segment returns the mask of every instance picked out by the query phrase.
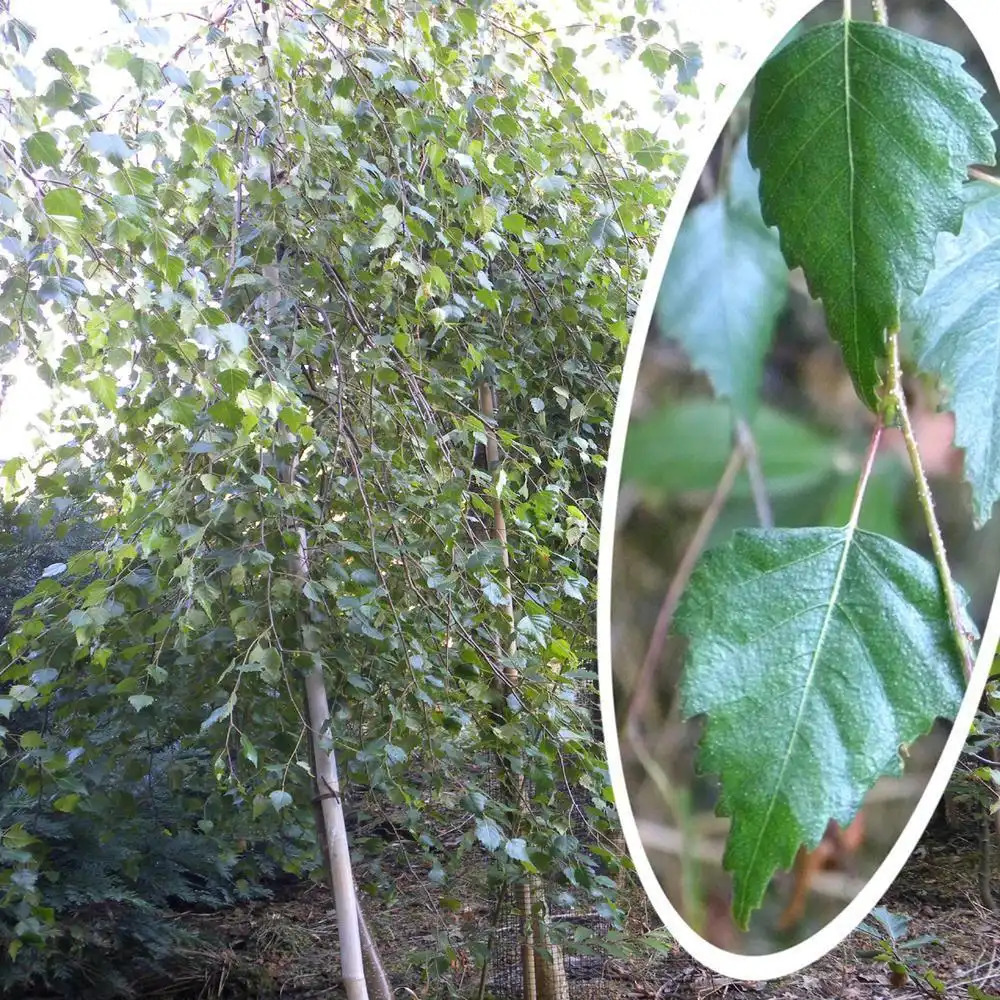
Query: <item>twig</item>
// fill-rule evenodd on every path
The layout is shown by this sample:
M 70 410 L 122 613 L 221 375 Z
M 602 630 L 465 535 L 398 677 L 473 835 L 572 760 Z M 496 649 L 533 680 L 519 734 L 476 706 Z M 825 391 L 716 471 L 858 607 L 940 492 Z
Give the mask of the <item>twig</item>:
M 634 733 L 638 717 L 648 702 L 654 672 L 661 659 L 667 634 L 681 597 L 696 563 L 720 514 L 746 458 L 742 444 L 736 443 L 710 502 L 704 511 L 696 529 L 684 552 L 680 563 L 663 599 L 639 674 L 634 686 L 626 717 L 626 731 Z
M 637 824 L 639 836 L 646 851 L 670 855 L 681 855 L 689 851 L 694 859 L 704 864 L 722 865 L 725 846 L 721 840 L 702 839 L 691 845 L 679 830 L 651 821 L 639 820 Z M 815 873 L 813 887 L 818 893 L 837 899 L 853 901 L 865 884 L 865 880 L 844 874 L 823 871 Z
M 895 409 L 916 483 L 917 494 L 924 516 L 949 616 L 953 638 L 961 659 L 966 678 L 970 677 L 974 661 L 969 648 L 967 632 L 961 615 L 940 529 L 934 511 L 933 500 L 920 457 L 916 439 L 910 419 L 902 383 L 899 347 L 899 330 L 890 330 L 887 338 L 888 354 L 888 369 L 886 387 L 886 395 Z

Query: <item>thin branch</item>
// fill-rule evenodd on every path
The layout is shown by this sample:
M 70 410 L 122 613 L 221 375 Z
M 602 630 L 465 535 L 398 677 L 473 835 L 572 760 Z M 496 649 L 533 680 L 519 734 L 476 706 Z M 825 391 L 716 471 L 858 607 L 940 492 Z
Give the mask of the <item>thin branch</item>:
M 667 635 L 681 597 L 696 563 L 731 492 L 737 476 L 745 461 L 745 451 L 738 443 L 733 449 L 710 502 L 703 513 L 696 529 L 684 552 L 680 563 L 663 599 L 639 674 L 634 686 L 626 718 L 626 731 L 635 734 L 638 717 L 648 702 L 654 673 L 661 660 Z

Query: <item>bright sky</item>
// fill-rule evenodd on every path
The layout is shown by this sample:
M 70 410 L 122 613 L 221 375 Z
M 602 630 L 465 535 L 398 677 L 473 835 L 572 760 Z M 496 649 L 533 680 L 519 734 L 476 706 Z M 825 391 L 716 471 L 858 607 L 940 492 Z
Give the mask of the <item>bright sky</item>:
M 770 20 L 765 10 L 768 0 L 713 0 L 696 4 L 688 0 L 664 0 L 654 17 L 675 20 L 682 40 L 696 42 L 707 55 L 697 81 L 702 95 L 713 95 L 717 86 L 724 81 L 739 50 L 732 48 L 735 38 L 747 44 Z M 79 47 L 87 48 L 106 40 L 107 33 L 129 32 L 112 0 L 12 0 L 10 12 L 28 22 L 38 33 L 27 60 L 42 80 L 51 71 L 39 64 L 47 49 L 60 46 L 71 55 Z M 0 461 L 31 452 L 33 435 L 31 424 L 48 403 L 49 391 L 21 357 L 2 369 L 17 380 L 7 393 L 0 416 Z M 198 22 L 185 18 L 170 17 L 160 21 L 162 15 L 180 11 L 201 12 L 204 6 L 214 9 L 217 5 L 199 0 L 135 0 L 134 7 L 141 16 L 154 16 L 156 25 L 168 28 L 174 47 L 194 33 Z M 618 77 L 604 82 L 611 101 L 623 100 L 633 104 L 637 94 L 649 91 L 650 79 L 633 58 Z M 670 123 L 652 112 L 652 94 L 649 109 L 636 122 L 670 140 Z M 120 77 L 111 70 L 104 79 L 110 82 L 103 85 L 99 66 L 92 70 L 93 91 L 99 96 L 111 94 Z M 566 24 L 580 19 L 572 0 L 549 0 L 552 8 L 566 7 Z

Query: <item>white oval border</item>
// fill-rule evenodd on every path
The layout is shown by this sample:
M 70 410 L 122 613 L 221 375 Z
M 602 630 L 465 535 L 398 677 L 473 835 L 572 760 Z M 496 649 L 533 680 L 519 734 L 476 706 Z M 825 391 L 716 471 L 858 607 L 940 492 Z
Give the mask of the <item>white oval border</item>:
M 790 975 L 825 956 L 854 930 L 880 900 L 914 850 L 944 792 L 970 730 L 1000 639 L 1000 575 L 970 682 L 942 754 L 913 813 L 892 849 L 856 898 L 820 931 L 789 949 L 761 956 L 732 953 L 711 944 L 690 928 L 666 896 L 646 856 L 631 807 L 623 772 L 612 686 L 610 588 L 622 457 L 636 382 L 654 304 L 666 262 L 697 183 L 717 139 L 765 59 L 797 22 L 822 0 L 787 0 L 741 60 L 734 76 L 707 117 L 673 195 L 642 292 L 625 357 L 610 443 L 601 520 L 598 566 L 597 639 L 600 704 L 610 778 L 623 834 L 641 883 L 656 912 L 674 939 L 698 962 L 720 975 L 743 981 L 762 981 Z M 1000 0 L 938 0 L 947 3 L 964 22 L 979 46 L 1000 89 Z

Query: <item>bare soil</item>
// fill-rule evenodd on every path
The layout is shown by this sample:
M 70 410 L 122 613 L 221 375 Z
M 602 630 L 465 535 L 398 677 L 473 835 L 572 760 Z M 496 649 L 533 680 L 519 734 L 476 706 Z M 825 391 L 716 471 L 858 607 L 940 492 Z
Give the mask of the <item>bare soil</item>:
M 907 936 L 933 935 L 936 941 L 902 953 L 912 972 L 905 982 L 865 956 L 875 945 L 869 936 L 856 931 L 826 957 L 796 975 L 752 984 L 719 976 L 696 963 L 676 946 L 630 959 L 582 959 L 569 968 L 571 1000 L 613 1000 L 630 997 L 658 1000 L 706 1000 L 710 997 L 764 1000 L 813 1000 L 823 998 L 908 1000 L 929 995 L 977 1000 L 1000 998 L 1000 916 L 989 912 L 979 900 L 975 840 L 954 834 L 944 837 L 927 835 L 881 904 L 911 918 Z M 336 917 L 328 891 L 321 885 L 303 882 L 283 889 L 273 899 L 214 914 L 179 914 L 176 918 L 211 942 L 177 957 L 177 967 L 171 981 L 144 984 L 148 998 L 245 998 L 301 1000 L 341 996 Z M 379 860 L 381 899 L 366 896 L 366 910 L 398 997 L 436 998 L 477 996 L 481 971 L 476 955 L 491 921 L 491 905 L 478 872 L 469 874 L 467 885 L 449 885 L 447 897 L 434 887 L 404 845 L 390 844 Z M 656 923 L 642 899 L 635 900 L 630 920 L 641 932 Z M 488 997 L 503 986 L 495 966 L 487 973 Z M 921 977 L 929 970 L 944 986 L 938 994 Z M 516 988 L 508 968 L 507 989 Z

